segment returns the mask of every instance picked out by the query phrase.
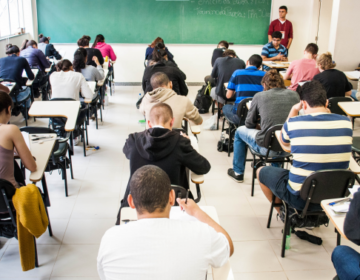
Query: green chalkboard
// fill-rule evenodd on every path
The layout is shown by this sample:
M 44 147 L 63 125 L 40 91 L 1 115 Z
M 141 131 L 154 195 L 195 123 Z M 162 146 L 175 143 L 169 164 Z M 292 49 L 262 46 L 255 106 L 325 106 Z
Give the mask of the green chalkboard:
M 74 43 L 84 34 L 90 35 L 93 40 L 98 33 L 104 34 L 107 43 L 150 43 L 158 36 L 162 37 L 166 43 L 193 44 L 217 44 L 221 39 L 238 44 L 263 44 L 267 42 L 267 30 L 270 22 L 271 0 L 37 0 L 38 32 L 51 37 L 51 43 Z

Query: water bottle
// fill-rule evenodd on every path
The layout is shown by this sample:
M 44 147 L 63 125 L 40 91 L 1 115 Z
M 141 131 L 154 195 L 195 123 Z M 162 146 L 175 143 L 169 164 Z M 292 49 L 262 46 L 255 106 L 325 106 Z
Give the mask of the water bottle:
M 139 101 L 142 97 L 142 94 L 140 92 L 139 95 L 138 99 Z
M 288 250 L 290 249 L 290 243 L 291 231 L 291 227 L 288 235 L 286 235 L 286 238 L 285 249 Z

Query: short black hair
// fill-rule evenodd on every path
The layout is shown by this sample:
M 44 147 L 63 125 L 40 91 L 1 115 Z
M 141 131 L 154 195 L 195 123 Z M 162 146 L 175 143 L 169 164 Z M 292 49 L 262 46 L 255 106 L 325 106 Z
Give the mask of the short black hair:
M 145 212 L 152 213 L 156 211 L 162 212 L 165 208 L 169 202 L 169 194 L 171 190 L 171 183 L 169 178 L 167 174 L 160 168 L 156 166 L 152 165 L 145 165 L 137 170 L 132 176 L 130 182 L 130 192 L 133 198 L 133 202 L 138 213 L 141 214 L 145 211 Z
M 281 6 L 280 5 L 279 10 L 282 9 L 286 10 L 286 13 L 288 11 L 287 6 L 283 6 L 285 5 Z
M 168 77 L 165 73 L 161 72 L 156 72 L 151 76 L 150 83 L 153 89 L 156 89 L 163 86 L 167 86 L 168 85 L 170 81 Z
M 249 62 L 251 66 L 256 66 L 258 68 L 262 65 L 262 61 L 263 61 L 261 56 L 257 54 L 252 55 L 249 59 Z
M 309 105 L 311 108 L 320 107 L 325 107 L 326 105 L 327 99 L 327 95 L 326 91 L 324 87 L 320 82 L 316 80 L 312 80 L 312 81 L 306 83 L 297 90 L 300 96 L 300 100 L 306 101 Z
M 279 31 L 274 31 L 272 34 L 272 38 L 282 39 L 282 33 Z
M 223 40 L 219 42 L 218 45 L 218 46 L 221 45 L 225 47 L 227 50 L 229 47 L 229 43 L 227 41 Z
M 309 43 L 306 48 L 305 51 L 307 51 L 307 52 L 312 54 L 313 55 L 319 54 L 318 53 L 318 49 L 319 51 L 318 45 L 314 43 Z

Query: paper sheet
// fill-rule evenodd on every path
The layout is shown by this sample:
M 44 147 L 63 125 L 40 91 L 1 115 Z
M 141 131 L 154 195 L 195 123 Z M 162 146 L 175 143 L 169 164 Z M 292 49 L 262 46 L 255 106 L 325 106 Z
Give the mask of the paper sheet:
M 347 76 L 350 78 L 355 79 L 359 79 L 360 77 L 360 71 L 350 71 L 348 72 L 344 72 L 346 75 Z

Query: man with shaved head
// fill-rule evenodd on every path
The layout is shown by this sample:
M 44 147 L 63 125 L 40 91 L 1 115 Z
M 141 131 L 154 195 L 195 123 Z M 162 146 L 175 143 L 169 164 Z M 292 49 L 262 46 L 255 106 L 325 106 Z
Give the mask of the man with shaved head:
M 188 137 L 178 131 L 172 129 L 174 121 L 173 112 L 170 106 L 164 103 L 158 103 L 151 108 L 147 121 L 150 128 L 142 132 L 130 134 L 123 149 L 124 154 L 130 162 L 130 176 L 129 181 L 136 170 L 146 165 L 153 165 L 157 166 L 166 172 L 170 179 L 171 184 L 181 186 L 189 190 L 188 181 L 186 171 L 187 168 L 195 173 L 200 175 L 208 173 L 210 169 L 210 163 L 193 148 Z M 128 185 L 123 199 L 121 202 L 121 207 L 128 207 L 128 196 L 130 192 L 130 186 Z M 121 221 L 118 213 L 117 224 Z

